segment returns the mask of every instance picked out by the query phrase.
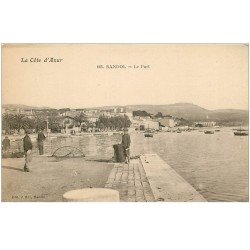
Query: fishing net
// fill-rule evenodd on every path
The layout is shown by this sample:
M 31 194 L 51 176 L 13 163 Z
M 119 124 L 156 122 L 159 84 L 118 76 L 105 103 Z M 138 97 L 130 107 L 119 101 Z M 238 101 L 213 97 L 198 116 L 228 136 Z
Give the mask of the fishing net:
M 70 146 L 64 146 L 62 147 L 61 147 L 55 150 L 52 155 L 54 157 L 85 157 L 85 155 L 82 151 L 82 150 L 76 147 Z

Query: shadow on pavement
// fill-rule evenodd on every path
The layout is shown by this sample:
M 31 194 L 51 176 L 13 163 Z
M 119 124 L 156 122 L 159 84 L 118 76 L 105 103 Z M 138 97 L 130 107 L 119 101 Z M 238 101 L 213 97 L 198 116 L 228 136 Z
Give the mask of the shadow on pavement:
M 115 162 L 111 159 L 86 159 L 86 161 L 100 162 L 110 163 L 114 163 Z
M 19 171 L 23 172 L 23 169 L 18 168 L 14 167 L 6 166 L 2 166 L 2 168 L 7 169 Z

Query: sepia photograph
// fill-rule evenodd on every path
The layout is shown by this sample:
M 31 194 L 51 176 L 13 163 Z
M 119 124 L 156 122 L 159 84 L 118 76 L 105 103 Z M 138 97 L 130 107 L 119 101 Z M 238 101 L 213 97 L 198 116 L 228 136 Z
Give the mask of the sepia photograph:
M 2 44 L 2 139 L 1 196 L 2 202 L 249 202 L 249 153 L 248 68 L 249 44 L 134 44 L 8 44 Z

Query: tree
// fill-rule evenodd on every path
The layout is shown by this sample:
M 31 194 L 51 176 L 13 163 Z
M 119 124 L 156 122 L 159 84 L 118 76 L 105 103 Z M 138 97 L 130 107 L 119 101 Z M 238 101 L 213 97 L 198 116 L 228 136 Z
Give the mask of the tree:
M 132 123 L 127 115 L 125 115 L 124 118 L 124 127 L 128 128 L 128 126 L 129 128 Z
M 96 127 L 100 129 L 100 130 L 107 129 L 113 129 L 120 130 L 126 127 L 130 127 L 131 123 L 131 122 L 128 116 L 124 115 L 125 116 L 107 117 L 102 115 L 102 117 L 101 115 L 96 123 Z
M 78 125 L 80 125 L 81 128 L 82 123 L 86 122 L 85 123 L 87 122 L 86 115 L 85 115 L 82 113 L 80 113 L 80 114 L 74 117 L 74 121 L 75 119 L 76 123 L 78 123 Z
M 133 111 L 133 116 L 137 116 L 144 117 L 151 116 L 151 114 L 145 111 L 137 110 L 138 111 Z
M 163 116 L 164 115 L 160 112 L 159 112 L 154 116 L 157 118 L 162 118 Z
M 5 133 L 9 133 L 11 129 L 17 129 L 15 128 L 14 115 L 10 114 L 3 114 L 2 117 L 2 128 L 7 132 Z
M 59 117 L 56 117 L 52 116 L 48 118 L 49 126 L 49 127 L 51 130 L 51 132 L 55 132 L 56 133 L 60 132 L 63 127 L 60 122 Z
M 23 118 L 26 117 L 22 114 L 17 114 L 15 115 L 14 116 L 14 122 L 13 120 L 14 124 L 13 123 L 14 127 L 14 128 L 18 130 L 19 133 L 20 129 L 25 128 L 24 124 L 23 123 Z
M 46 129 L 47 125 L 47 117 L 45 116 L 38 116 L 38 115 L 34 117 L 35 128 L 36 130 L 37 131 L 41 129 L 43 130 Z
M 31 119 L 27 117 L 23 117 L 21 121 L 21 128 L 26 129 L 33 129 L 35 128 L 35 124 L 34 119 Z
M 22 114 L 5 114 L 2 116 L 3 124 L 3 128 L 8 134 L 10 131 L 11 130 L 17 130 L 19 133 L 20 129 L 32 129 L 36 128 L 36 119 L 33 119 L 26 116 Z

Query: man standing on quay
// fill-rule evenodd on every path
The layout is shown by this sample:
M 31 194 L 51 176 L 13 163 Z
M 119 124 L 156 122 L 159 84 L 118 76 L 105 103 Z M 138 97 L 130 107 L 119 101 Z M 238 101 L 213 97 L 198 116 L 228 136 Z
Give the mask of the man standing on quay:
M 44 154 L 43 149 L 43 142 L 46 138 L 42 130 L 39 130 L 37 141 L 38 143 L 39 154 L 42 155 Z
M 124 162 L 129 163 L 130 161 L 130 153 L 129 149 L 131 140 L 130 139 L 130 135 L 128 134 L 128 130 L 126 127 L 124 130 L 124 133 L 122 137 L 122 145 L 124 149 L 124 153 L 126 158 L 126 161 Z
M 10 149 L 10 140 L 7 135 L 6 137 L 5 135 L 5 138 L 2 142 L 2 146 L 3 152 L 8 154 Z
M 30 138 L 28 134 L 28 132 L 26 129 L 25 133 L 25 137 L 23 139 L 23 143 L 25 158 L 24 172 L 30 172 L 29 165 L 32 159 L 32 150 L 33 146 Z

